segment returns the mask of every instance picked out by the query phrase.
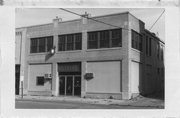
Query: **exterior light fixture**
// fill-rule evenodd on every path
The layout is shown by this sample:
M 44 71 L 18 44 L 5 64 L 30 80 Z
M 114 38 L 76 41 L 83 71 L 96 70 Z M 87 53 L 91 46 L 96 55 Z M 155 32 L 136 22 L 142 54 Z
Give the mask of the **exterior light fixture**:
M 56 49 L 55 45 L 52 49 L 51 47 L 50 54 L 54 55 L 55 53 L 55 47 Z

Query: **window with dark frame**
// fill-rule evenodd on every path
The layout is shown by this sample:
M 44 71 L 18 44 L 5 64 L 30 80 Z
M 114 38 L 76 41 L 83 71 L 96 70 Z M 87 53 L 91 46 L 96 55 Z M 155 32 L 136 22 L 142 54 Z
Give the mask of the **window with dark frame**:
M 121 47 L 122 45 L 122 29 L 113 29 L 115 30 L 111 30 L 111 36 L 112 46 L 110 47 Z
M 37 76 L 36 81 L 36 85 L 39 86 L 44 86 L 44 76 Z
M 67 46 L 66 50 L 73 50 L 74 38 L 73 36 L 75 35 L 70 34 L 72 35 L 67 35 L 67 42 L 66 40 L 67 45 L 66 43 Z
M 98 32 L 89 32 L 88 35 L 88 49 L 97 49 L 98 47 Z
M 100 48 L 107 48 L 111 46 L 109 46 L 110 44 L 109 40 L 110 42 L 109 31 L 101 31 L 100 34 Z
M 122 46 L 122 29 L 114 29 L 110 30 L 105 30 L 92 32 L 88 32 L 88 49 L 92 49 L 105 48 L 120 47 Z
M 147 35 L 146 38 L 146 55 L 148 55 L 148 50 L 149 52 L 148 48 L 148 44 L 149 40 L 148 42 L 149 39 Z
M 74 34 L 71 34 L 59 35 L 58 46 L 58 51 L 66 51 L 77 50 L 81 50 L 82 48 L 82 33 L 78 33 Z
M 45 42 L 45 38 L 39 38 L 39 51 L 37 52 L 45 52 L 45 46 L 46 48 Z
M 82 45 L 82 34 L 80 32 L 79 34 L 75 34 L 75 50 L 81 50 L 82 48 L 81 43 Z
M 132 48 L 136 49 L 140 51 L 142 51 L 142 35 L 133 30 L 132 31 L 131 37 L 132 39 L 132 44 L 131 42 L 132 46 L 131 44 Z
M 31 38 L 30 42 L 31 40 L 30 45 L 30 53 L 38 53 L 49 52 L 52 47 L 53 49 L 53 36 L 47 36 L 49 37 L 45 37 Z
M 53 46 L 53 37 L 47 37 L 46 41 L 46 45 L 47 49 L 46 49 L 48 53 L 52 48 Z
M 159 59 L 160 54 L 160 50 L 159 43 L 157 43 L 157 58 Z
M 161 51 L 160 49 L 161 53 L 161 61 L 165 60 L 164 59 L 164 52 L 162 44 L 161 47 Z
M 38 44 L 38 40 L 33 38 L 32 40 L 31 38 L 31 42 L 30 53 L 36 53 L 37 52 Z
M 60 35 L 62 36 L 59 36 L 58 46 L 58 50 L 61 51 L 65 51 L 65 44 L 66 36 L 64 35 Z
M 147 36 L 146 37 L 146 54 L 147 56 L 151 56 L 151 41 L 153 39 Z

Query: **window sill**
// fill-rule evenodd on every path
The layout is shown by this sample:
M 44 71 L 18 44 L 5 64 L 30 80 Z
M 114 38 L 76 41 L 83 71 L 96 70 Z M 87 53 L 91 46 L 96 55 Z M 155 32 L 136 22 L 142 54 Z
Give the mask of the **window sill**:
M 50 52 L 44 52 L 40 53 L 30 53 L 29 56 L 42 55 L 46 55 Z
M 60 51 L 56 52 L 56 54 L 69 53 L 75 53 L 82 52 L 82 50 L 72 50 L 68 51 Z
M 113 50 L 118 50 L 122 48 L 123 47 L 115 47 L 113 48 L 104 48 L 92 49 L 87 49 L 86 52 L 96 51 L 100 51 Z

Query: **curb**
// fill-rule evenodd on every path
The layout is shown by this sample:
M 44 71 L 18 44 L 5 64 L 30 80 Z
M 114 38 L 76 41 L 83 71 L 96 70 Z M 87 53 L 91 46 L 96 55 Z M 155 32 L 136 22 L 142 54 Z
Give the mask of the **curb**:
M 94 101 L 88 101 L 78 100 L 64 99 L 57 99 L 59 100 L 51 99 L 44 99 L 30 98 L 17 98 L 14 100 L 19 101 L 25 101 L 40 102 L 68 102 L 77 103 L 92 104 L 107 105 L 112 105 L 127 106 L 142 107 L 151 107 L 160 109 L 164 109 L 164 105 L 156 105 L 158 106 L 148 104 L 146 105 L 134 105 L 132 104 L 136 102 L 129 102 L 125 103 L 127 102 L 117 103 L 109 102 L 111 103 L 106 102 L 100 103 L 102 102 Z

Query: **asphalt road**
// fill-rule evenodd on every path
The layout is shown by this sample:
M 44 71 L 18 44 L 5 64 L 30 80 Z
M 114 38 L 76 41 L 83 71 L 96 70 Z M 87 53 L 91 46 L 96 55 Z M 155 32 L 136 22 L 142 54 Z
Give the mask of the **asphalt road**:
M 15 108 L 18 109 L 156 109 L 152 107 L 144 107 L 128 106 L 113 105 L 109 105 L 93 104 L 81 103 L 73 102 L 57 101 L 33 101 L 25 100 L 27 101 L 16 100 L 15 104 Z

